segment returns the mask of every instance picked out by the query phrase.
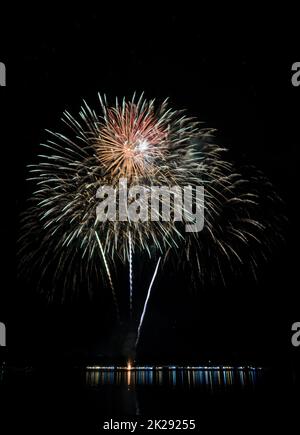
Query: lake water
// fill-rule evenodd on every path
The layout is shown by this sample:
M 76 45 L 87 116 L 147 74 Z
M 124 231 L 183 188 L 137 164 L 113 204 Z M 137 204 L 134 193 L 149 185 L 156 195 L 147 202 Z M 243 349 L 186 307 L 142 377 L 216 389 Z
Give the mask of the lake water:
M 86 368 L 86 385 L 92 387 L 100 387 L 106 385 L 124 385 L 134 388 L 138 386 L 157 386 L 189 388 L 201 388 L 208 391 L 227 390 L 231 388 L 254 388 L 263 378 L 263 368 L 259 367 L 240 367 L 236 368 L 232 367 L 176 367 L 172 366 L 162 367 L 137 367 L 129 368 L 125 367 L 121 368 L 110 367 L 95 367 L 91 366 Z
M 198 429 L 203 429 L 203 433 L 216 433 L 211 431 L 235 430 L 239 433 L 244 433 L 244 427 L 253 430 L 270 429 L 282 415 L 284 409 L 289 406 L 293 413 L 293 404 L 290 385 L 285 372 L 279 373 L 273 370 L 256 367 L 150 367 L 130 368 L 88 367 L 77 369 L 65 367 L 52 368 L 48 366 L 34 369 L 0 369 L 1 413 L 1 421 L 6 420 L 13 433 L 28 430 L 35 433 L 91 434 L 98 433 L 103 426 L 103 422 L 112 417 L 137 419 L 160 418 L 196 418 Z

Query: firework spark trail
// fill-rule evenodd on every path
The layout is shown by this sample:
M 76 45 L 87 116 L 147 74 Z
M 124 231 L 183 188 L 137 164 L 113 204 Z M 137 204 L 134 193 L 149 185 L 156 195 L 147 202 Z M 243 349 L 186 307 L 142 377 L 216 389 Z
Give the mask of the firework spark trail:
M 133 272 L 132 253 L 132 244 L 131 233 L 129 230 L 129 289 L 130 293 L 129 295 L 130 313 L 130 317 L 132 320 L 133 312 Z
M 151 282 L 149 287 L 146 299 L 144 305 L 142 314 L 140 320 L 137 332 L 137 336 L 135 344 L 136 348 L 139 342 L 141 330 L 143 323 L 144 317 L 146 312 L 148 301 L 149 300 L 152 287 L 157 274 L 158 269 L 161 259 L 161 257 L 159 257 Z
M 120 313 L 118 301 L 113 283 L 111 275 L 108 264 L 106 258 L 103 248 L 102 244 L 98 235 L 96 231 L 95 234 L 101 253 L 105 267 L 109 282 L 112 293 L 114 303 L 116 311 L 117 317 L 118 322 L 121 323 L 120 317 Z

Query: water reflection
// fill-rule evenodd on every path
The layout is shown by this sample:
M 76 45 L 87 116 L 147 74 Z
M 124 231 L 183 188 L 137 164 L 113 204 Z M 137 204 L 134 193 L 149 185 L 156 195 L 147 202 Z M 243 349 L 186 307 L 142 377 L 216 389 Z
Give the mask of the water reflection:
M 236 404 L 245 403 L 253 398 L 259 397 L 255 394 L 269 382 L 269 369 L 263 369 L 256 367 L 231 367 L 227 366 L 207 367 L 181 367 L 177 366 L 159 367 L 137 367 L 133 366 L 117 367 L 104 367 L 96 366 L 72 368 L 67 367 L 27 368 L 20 369 L 0 366 L 0 385 L 4 393 L 12 389 L 18 398 L 19 392 L 26 392 L 25 397 L 29 397 L 30 409 L 35 409 L 41 403 L 55 397 L 56 409 L 60 414 L 60 407 L 67 401 L 70 405 L 70 409 L 73 416 L 73 407 L 82 410 L 75 414 L 80 416 L 83 408 L 83 419 L 88 419 L 90 415 L 94 414 L 95 423 L 99 424 L 100 415 L 159 415 L 163 413 L 170 415 L 187 415 L 198 414 L 200 407 L 205 415 L 205 407 L 210 403 Z M 225 402 L 219 400 L 224 394 Z M 216 400 L 212 402 L 206 396 Z M 90 405 L 95 412 L 90 412 Z
M 165 367 L 96 367 L 91 366 L 86 368 L 86 385 L 94 387 L 104 385 L 127 385 L 128 387 L 139 385 L 168 386 L 193 388 L 199 386 L 206 387 L 212 390 L 218 388 L 225 388 L 233 386 L 241 386 L 239 387 L 253 386 L 257 383 L 263 372 L 262 368 L 256 367 L 180 367 L 173 366 Z

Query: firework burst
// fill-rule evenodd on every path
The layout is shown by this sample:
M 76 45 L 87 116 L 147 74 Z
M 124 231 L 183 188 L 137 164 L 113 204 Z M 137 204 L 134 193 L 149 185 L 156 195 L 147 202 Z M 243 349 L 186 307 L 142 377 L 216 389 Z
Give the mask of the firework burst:
M 190 268 L 195 279 L 215 279 L 218 275 L 224 279 L 224 270 L 245 266 L 255 273 L 259 259 L 268 257 L 281 233 L 282 217 L 277 210 L 279 201 L 265 177 L 253 168 L 236 168 L 234 164 L 225 158 L 226 150 L 212 143 L 213 130 L 201 128 L 200 123 L 183 112 L 169 108 L 167 100 L 159 104 L 142 96 L 110 106 L 105 98 L 99 97 L 100 104 L 96 112 L 84 102 L 77 118 L 65 111 L 62 117 L 65 128 L 64 133 L 48 132 L 50 138 L 42 145 L 43 153 L 39 155 L 39 162 L 30 166 L 31 179 L 35 185 L 35 191 L 30 200 L 31 204 L 23 218 L 20 255 L 21 269 L 26 270 L 36 267 L 40 270 L 40 287 L 51 280 L 51 290 L 48 295 L 51 299 L 57 294 L 64 299 L 71 288 L 73 292 L 84 282 L 91 293 L 95 282 L 106 282 L 112 290 L 116 306 L 117 302 L 113 276 L 116 262 L 129 263 L 130 303 L 132 311 L 132 255 L 138 257 L 142 265 L 144 256 L 165 264 L 169 259 Z M 205 201 L 198 202 L 195 206 L 204 209 L 205 221 L 203 230 L 199 233 L 186 233 L 184 222 L 158 220 L 136 221 L 111 221 L 101 222 L 95 217 L 98 200 L 96 194 L 99 188 L 104 185 L 116 186 L 122 178 L 126 178 L 129 186 L 142 185 L 146 190 L 153 186 L 205 186 Z M 175 213 L 175 206 L 171 204 L 171 216 Z
M 108 108 L 102 103 L 104 118 L 104 122 L 100 129 L 99 134 L 95 139 L 95 147 L 97 155 L 102 166 L 106 169 L 106 173 L 111 177 L 125 177 L 130 181 L 135 178 L 155 176 L 159 170 L 156 162 L 164 160 L 167 154 L 168 148 L 167 142 L 168 138 L 169 125 L 167 116 L 157 117 L 152 109 L 152 104 L 134 104 L 134 102 L 125 103 L 121 106 L 116 105 L 114 108 Z

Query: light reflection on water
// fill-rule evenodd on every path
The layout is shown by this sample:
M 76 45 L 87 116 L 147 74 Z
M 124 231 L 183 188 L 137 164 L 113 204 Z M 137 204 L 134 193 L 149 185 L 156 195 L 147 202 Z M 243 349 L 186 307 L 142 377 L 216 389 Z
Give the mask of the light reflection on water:
M 263 373 L 262 368 L 248 367 L 215 367 L 211 368 L 205 367 L 176 367 L 136 367 L 129 369 L 120 367 L 116 368 L 112 367 L 88 367 L 86 371 L 86 383 L 88 386 L 95 387 L 103 385 L 123 385 L 132 386 L 139 385 L 172 386 L 176 387 L 181 386 L 189 388 L 193 388 L 198 386 L 207 387 L 212 390 L 216 388 L 225 388 L 233 386 L 241 386 L 239 387 L 253 386 L 258 382 Z

